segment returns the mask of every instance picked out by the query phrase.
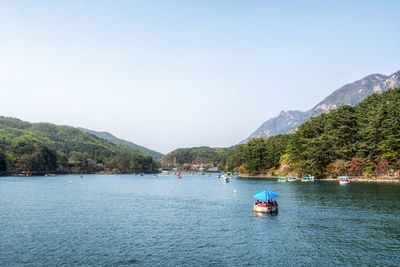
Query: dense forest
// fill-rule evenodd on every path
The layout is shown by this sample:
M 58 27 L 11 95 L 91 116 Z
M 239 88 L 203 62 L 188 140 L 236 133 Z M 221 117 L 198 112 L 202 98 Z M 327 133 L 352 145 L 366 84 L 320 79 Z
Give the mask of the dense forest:
M 312 175 L 320 177 L 335 177 L 341 175 L 363 176 L 367 177 L 378 176 L 399 176 L 400 168 L 400 88 L 391 89 L 381 94 L 373 94 L 355 106 L 343 106 L 328 113 L 314 117 L 300 126 L 295 133 L 275 136 L 267 138 L 257 138 L 249 140 L 246 144 L 238 145 L 229 156 L 224 167 L 228 170 L 237 170 L 242 173 L 254 175 L 260 174 L 271 175 Z
M 104 171 L 111 172 L 152 172 L 158 169 L 159 163 L 150 156 L 144 154 L 140 151 L 126 148 L 82 131 L 76 128 L 68 126 L 59 126 L 48 123 L 29 123 L 14 118 L 0 117 L 0 171 L 4 172 L 25 171 L 57 171 L 98 172 Z
M 220 169 L 224 169 L 226 161 L 231 152 L 234 148 L 214 148 L 208 147 L 202 146 L 204 147 L 183 148 L 177 149 L 169 153 L 162 158 L 162 165 L 165 167 L 176 167 L 182 170 L 195 170 L 202 166 L 206 170 L 216 167 Z

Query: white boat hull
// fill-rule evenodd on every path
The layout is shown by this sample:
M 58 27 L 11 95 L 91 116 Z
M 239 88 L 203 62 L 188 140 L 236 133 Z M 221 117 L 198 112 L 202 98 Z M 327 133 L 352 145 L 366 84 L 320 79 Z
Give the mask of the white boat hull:
M 253 210 L 255 211 L 253 212 L 268 213 L 274 213 L 278 212 L 278 206 L 266 207 L 262 207 L 254 205 Z

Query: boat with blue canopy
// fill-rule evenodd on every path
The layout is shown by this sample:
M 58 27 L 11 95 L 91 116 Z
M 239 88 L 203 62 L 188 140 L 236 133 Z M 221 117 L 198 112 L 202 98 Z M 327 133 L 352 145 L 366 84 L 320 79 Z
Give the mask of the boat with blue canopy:
M 265 190 L 252 195 L 256 199 L 256 203 L 254 205 L 253 210 L 254 212 L 269 213 L 277 213 L 278 211 L 278 205 L 276 201 L 276 199 L 279 195 L 278 193 L 270 191 L 265 191 Z

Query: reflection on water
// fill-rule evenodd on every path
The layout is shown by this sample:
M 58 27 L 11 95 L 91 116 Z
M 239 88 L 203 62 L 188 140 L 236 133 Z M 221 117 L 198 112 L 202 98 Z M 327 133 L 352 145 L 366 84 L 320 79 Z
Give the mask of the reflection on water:
M 159 175 L 156 180 L 151 176 L 116 175 L 85 175 L 83 179 L 73 176 L 43 177 L 0 177 L 0 265 L 149 265 L 166 266 L 189 265 L 227 265 L 231 266 L 250 265 L 324 265 L 398 266 L 400 261 L 400 186 L 392 184 L 369 184 L 353 183 L 347 186 L 339 186 L 336 182 L 292 183 L 281 183 L 271 180 L 252 180 L 234 179 L 227 184 L 213 176 L 185 176 L 181 179 L 166 175 Z M 279 193 L 279 214 L 254 213 L 252 194 L 262 190 L 271 190 Z

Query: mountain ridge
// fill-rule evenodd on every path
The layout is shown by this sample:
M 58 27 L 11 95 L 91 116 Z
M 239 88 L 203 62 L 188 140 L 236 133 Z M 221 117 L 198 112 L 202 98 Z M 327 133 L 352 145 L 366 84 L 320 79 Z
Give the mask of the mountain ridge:
M 132 142 L 118 138 L 110 133 L 105 131 L 100 132 L 88 129 L 82 127 L 78 127 L 76 128 L 86 133 L 92 134 L 100 138 L 102 138 L 108 141 L 125 147 L 131 149 L 135 149 L 140 151 L 147 155 L 151 156 L 157 160 L 161 159 L 164 155 L 161 153 L 142 146 L 136 144 Z
M 264 136 L 268 137 L 274 135 L 294 132 L 297 128 L 299 126 L 310 118 L 320 114 L 325 113 L 344 105 L 349 105 L 353 106 L 360 102 L 368 96 L 374 93 L 381 93 L 389 89 L 400 85 L 400 70 L 388 76 L 377 73 L 368 75 L 361 79 L 347 84 L 335 90 L 312 108 L 306 111 L 295 110 L 281 111 L 279 115 L 266 121 L 258 128 L 246 139 L 241 142 L 241 144 L 252 138 Z

